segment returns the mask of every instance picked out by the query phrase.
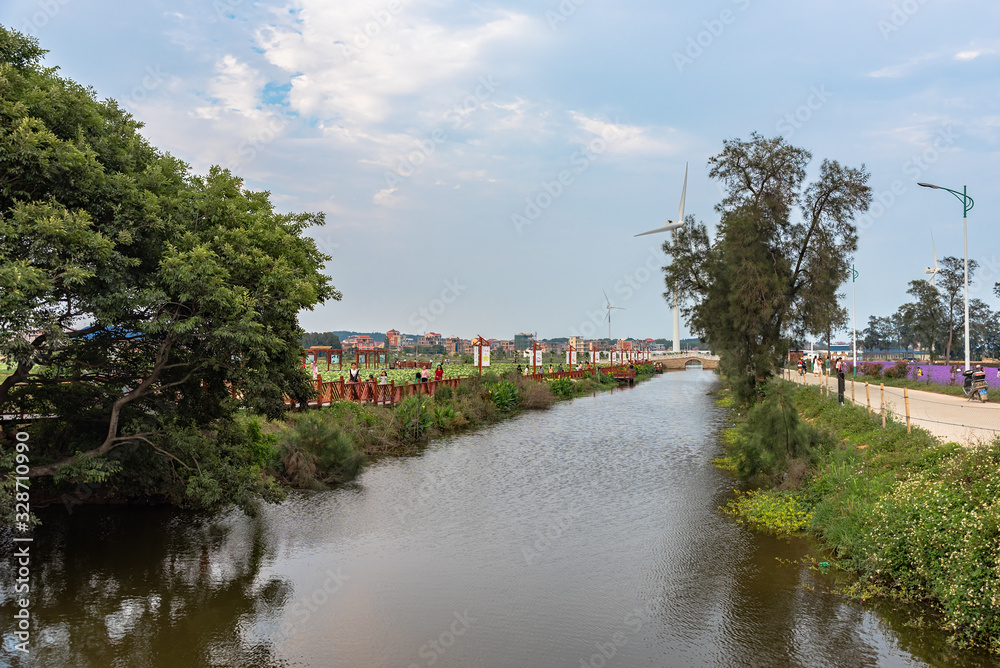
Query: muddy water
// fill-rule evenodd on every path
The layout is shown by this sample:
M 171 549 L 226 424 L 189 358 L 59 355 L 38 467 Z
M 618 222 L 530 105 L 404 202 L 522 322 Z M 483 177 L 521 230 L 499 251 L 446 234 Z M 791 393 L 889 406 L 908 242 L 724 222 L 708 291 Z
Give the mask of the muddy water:
M 863 608 L 831 594 L 829 578 L 797 562 L 811 550 L 804 540 L 775 539 L 750 532 L 715 512 L 733 488 L 730 479 L 707 462 L 719 453 L 718 434 L 726 414 L 707 395 L 715 381 L 712 373 L 690 370 L 656 378 L 633 389 L 568 402 L 476 432 L 437 441 L 418 457 L 384 460 L 370 467 L 355 485 L 326 493 L 297 493 L 253 520 L 235 512 L 201 515 L 162 510 L 87 509 L 50 513 L 35 534 L 33 642 L 29 661 L 15 651 L 7 622 L 0 664 L 19 666 L 268 666 L 335 667 L 425 666 L 570 668 L 614 666 L 987 666 L 991 658 L 951 650 L 940 635 L 908 626 L 913 610 Z M 4 569 L 2 617 L 11 620 L 11 578 Z

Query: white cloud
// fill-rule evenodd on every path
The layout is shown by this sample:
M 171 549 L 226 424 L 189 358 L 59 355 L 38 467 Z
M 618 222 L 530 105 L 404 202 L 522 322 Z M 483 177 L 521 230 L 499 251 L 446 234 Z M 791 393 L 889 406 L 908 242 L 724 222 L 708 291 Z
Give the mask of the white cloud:
M 198 117 L 209 119 L 216 119 L 232 114 L 249 118 L 260 118 L 265 115 L 261 108 L 260 93 L 266 81 L 260 72 L 231 55 L 226 55 L 216 66 L 218 74 L 210 81 L 208 93 L 216 101 L 213 105 L 196 108 L 195 112 Z
M 913 57 L 902 63 L 887 66 L 868 74 L 869 77 L 876 78 L 898 78 L 903 76 L 909 72 L 915 66 L 925 62 L 939 58 L 941 53 L 929 53 Z
M 591 136 L 584 143 L 592 138 L 600 137 L 607 142 L 607 153 L 635 154 L 651 154 L 674 153 L 677 148 L 677 142 L 672 142 L 655 135 L 674 134 L 673 130 L 661 130 L 645 128 L 634 125 L 604 121 L 586 116 L 576 111 L 569 111 L 571 116 L 579 128 Z
M 421 13 L 421 1 L 392 5 L 400 8 L 395 14 L 386 9 L 372 10 L 368 3 L 350 2 L 330 3 L 326 0 L 296 0 L 286 22 L 257 32 L 266 60 L 288 73 L 291 79 L 290 104 L 300 113 L 333 122 L 349 131 L 366 128 L 402 113 L 411 118 L 424 106 L 433 104 L 432 96 L 452 87 L 464 76 L 478 77 L 484 70 L 484 52 L 489 46 L 520 38 L 534 29 L 531 19 L 519 13 L 499 12 L 486 22 L 462 28 L 440 25 Z
M 997 51 L 993 49 L 988 49 L 982 48 L 980 49 L 971 49 L 962 51 L 954 55 L 954 59 L 964 61 L 969 60 L 973 60 L 981 56 L 996 54 Z

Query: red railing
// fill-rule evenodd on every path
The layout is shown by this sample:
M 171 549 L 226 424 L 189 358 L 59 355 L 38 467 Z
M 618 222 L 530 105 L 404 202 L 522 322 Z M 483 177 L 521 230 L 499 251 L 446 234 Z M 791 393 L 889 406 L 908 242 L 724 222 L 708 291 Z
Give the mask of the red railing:
M 339 401 L 351 401 L 359 403 L 370 403 L 392 407 L 407 397 L 417 395 L 426 395 L 433 396 L 440 387 L 456 388 L 470 377 L 460 377 L 401 384 L 397 385 L 394 381 L 384 384 L 373 381 L 346 382 L 342 376 L 336 381 L 328 381 L 316 380 L 316 397 L 309 402 L 309 406 L 318 408 Z M 597 368 L 546 373 L 527 374 L 525 377 L 539 382 L 561 378 L 579 379 L 596 372 L 612 375 L 616 378 L 635 378 L 635 368 L 630 370 L 627 366 L 605 366 Z M 296 402 L 287 396 L 285 400 L 287 408 L 295 408 Z

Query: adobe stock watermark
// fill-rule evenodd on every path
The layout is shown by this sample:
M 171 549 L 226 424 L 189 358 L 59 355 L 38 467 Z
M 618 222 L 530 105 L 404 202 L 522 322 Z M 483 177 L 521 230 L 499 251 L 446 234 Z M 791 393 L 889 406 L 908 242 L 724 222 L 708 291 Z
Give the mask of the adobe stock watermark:
M 450 623 L 446 625 L 444 630 L 435 637 L 430 639 L 419 648 L 417 652 L 418 657 L 423 660 L 423 663 L 411 662 L 407 668 L 419 668 L 424 665 L 429 667 L 435 665 L 447 652 L 479 619 L 470 615 L 469 610 L 461 612 L 454 612 Z
M 615 284 L 613 288 L 613 293 L 621 298 L 621 303 L 627 302 L 654 277 L 658 277 L 663 266 L 668 260 L 661 247 L 648 247 L 648 253 L 644 262 L 622 276 Z M 585 320 L 576 327 L 570 327 L 570 336 L 578 336 L 586 339 L 601 338 L 600 331 L 606 321 L 607 310 L 602 307 L 591 311 L 587 311 Z
M 732 25 L 737 20 L 737 15 L 732 9 L 724 9 L 714 18 L 702 22 L 703 29 L 687 39 L 687 43 L 683 51 L 673 51 L 673 59 L 679 73 L 683 73 L 684 69 L 692 64 L 706 52 L 723 34 L 727 26 Z M 741 11 L 745 11 L 751 5 L 751 0 L 732 0 L 732 4 L 736 5 Z
M 810 87 L 810 93 L 804 102 L 792 111 L 785 114 L 775 125 L 775 129 L 788 140 L 811 119 L 815 113 L 821 109 L 832 95 L 822 84 L 818 87 L 814 86 Z
M 432 323 L 446 311 L 448 306 L 454 303 L 469 287 L 460 283 L 457 277 L 451 280 L 445 280 L 439 297 L 432 300 L 425 306 L 410 314 L 409 324 L 421 331 L 425 331 L 428 327 Z
M 542 213 L 551 207 L 597 159 L 607 151 L 610 144 L 623 133 L 612 125 L 608 125 L 599 136 L 594 137 L 582 148 L 574 152 L 568 159 L 573 168 L 560 171 L 553 179 L 541 181 L 537 190 L 526 198 L 524 208 L 511 214 L 511 221 L 518 234 L 523 233 L 524 228 L 531 225 L 541 217 Z
M 995 253 L 988 258 L 984 257 L 970 258 L 970 278 L 969 291 L 970 299 L 985 296 L 991 299 L 994 295 L 994 286 L 1000 279 L 1000 261 Z M 971 263 L 974 259 L 979 266 L 973 281 L 972 268 Z
M 533 561 L 551 549 L 556 541 L 568 531 L 582 514 L 582 507 L 574 502 L 553 516 L 544 528 L 535 530 L 533 539 L 521 547 L 522 555 L 527 565 L 532 565 Z
M 124 102 L 129 107 L 133 109 L 147 99 L 149 93 L 157 89 L 168 75 L 161 71 L 160 65 L 154 66 L 147 66 L 145 70 L 145 74 L 138 85 L 132 88 Z
M 458 450 L 455 461 L 451 462 L 447 468 L 441 471 L 428 471 L 422 479 L 420 484 L 405 502 L 398 503 L 394 510 L 399 520 L 403 521 L 416 510 L 422 508 L 426 505 L 437 503 L 442 493 L 452 488 L 456 476 L 460 476 L 460 465 L 468 459 L 468 455 L 463 450 Z
M 283 636 L 288 637 L 294 636 L 299 625 L 307 622 L 313 615 L 322 609 L 351 577 L 341 574 L 341 569 L 337 567 L 336 571 L 328 569 L 322 574 L 325 578 L 321 584 L 312 591 L 309 595 L 298 598 L 292 602 L 288 608 L 289 613 L 295 615 L 296 619 L 288 619 L 283 623 L 281 631 Z
M 13 650 L 26 655 L 30 653 L 31 628 L 31 604 L 32 598 L 30 578 L 31 574 L 31 546 L 34 537 L 30 533 L 33 525 L 30 504 L 30 480 L 28 476 L 30 468 L 30 435 L 26 432 L 20 431 L 16 433 L 14 480 L 15 522 L 12 528 L 21 534 L 13 537 L 14 548 L 13 557 L 13 565 L 16 576 L 12 590 L 12 602 L 17 610 L 13 615 L 13 634 L 18 640 L 13 642 Z
M 587 657 L 581 657 L 579 663 L 580 668 L 603 668 L 619 655 L 620 648 L 626 646 L 642 629 L 654 615 L 663 601 L 663 597 L 655 597 L 646 601 L 643 605 L 635 607 L 623 617 L 621 627 L 610 633 L 608 637 L 594 643 L 596 652 Z
M 399 157 L 396 170 L 384 172 L 386 188 L 381 193 L 392 194 L 402 182 L 412 176 L 436 154 L 438 147 L 449 139 L 449 131 L 443 127 L 437 127 L 424 139 L 419 141 L 414 149 L 405 155 Z M 502 84 L 490 74 L 479 77 L 477 86 L 459 102 L 453 105 L 441 117 L 450 124 L 452 129 L 457 129 L 469 114 L 480 108 L 481 104 L 490 98 Z
M 586 0 L 562 0 L 555 10 L 546 10 L 545 17 L 550 30 L 554 31 L 563 23 L 573 16 L 580 7 L 585 4 Z
M 49 22 L 72 0 L 41 0 L 36 4 L 37 10 L 29 16 L 25 17 L 20 31 L 27 35 L 37 36 L 40 30 L 49 24 Z
M 244 139 L 237 148 L 237 158 L 227 163 L 225 167 L 233 171 L 254 161 L 266 147 L 277 139 L 290 124 L 291 118 L 284 116 L 270 116 L 264 127 L 254 134 Z
M 918 181 L 930 167 L 940 159 L 941 153 L 949 147 L 954 146 L 960 136 L 954 130 L 952 125 L 937 129 L 934 139 L 928 147 L 921 152 L 913 155 L 904 162 L 901 167 L 903 174 L 914 181 Z M 880 191 L 873 190 L 874 201 L 867 212 L 860 217 L 857 226 L 859 234 L 873 226 L 908 190 L 906 183 L 900 179 L 894 179 L 888 189 Z
M 392 23 L 393 18 L 403 10 L 403 4 L 401 0 L 388 0 L 384 9 L 374 10 L 370 12 L 371 19 L 360 25 L 355 26 L 352 32 L 351 43 L 336 39 L 334 43 L 338 45 L 344 58 L 349 61 L 357 56 L 372 43 L 375 38 Z
M 927 4 L 928 0 L 903 0 L 903 2 L 893 4 L 890 13 L 885 17 L 881 18 L 877 21 L 876 25 L 884 41 L 888 41 L 891 34 L 900 30 L 919 10 L 923 6 Z

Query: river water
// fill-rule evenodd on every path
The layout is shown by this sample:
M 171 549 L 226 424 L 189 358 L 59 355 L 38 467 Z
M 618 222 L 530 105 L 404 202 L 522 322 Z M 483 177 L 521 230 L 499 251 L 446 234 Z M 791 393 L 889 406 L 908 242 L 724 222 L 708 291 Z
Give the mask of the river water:
M 951 650 L 940 633 L 914 628 L 906 622 L 920 611 L 866 608 L 831 594 L 832 580 L 797 560 L 815 554 L 803 539 L 778 539 L 751 532 L 716 512 L 734 488 L 731 478 L 708 463 L 719 454 L 718 434 L 727 415 L 708 395 L 716 383 L 711 372 L 687 371 L 660 376 L 635 388 L 567 402 L 470 433 L 435 441 L 418 457 L 385 459 L 370 466 L 354 485 L 323 493 L 297 493 L 253 519 L 235 511 L 208 515 L 160 509 L 86 508 L 48 513 L 35 532 L 31 655 L 17 653 L 6 621 L 0 665 L 62 667 L 414 667 L 849 666 L 996 665 L 990 657 Z M 4 569 L 1 615 L 12 619 L 11 575 Z

